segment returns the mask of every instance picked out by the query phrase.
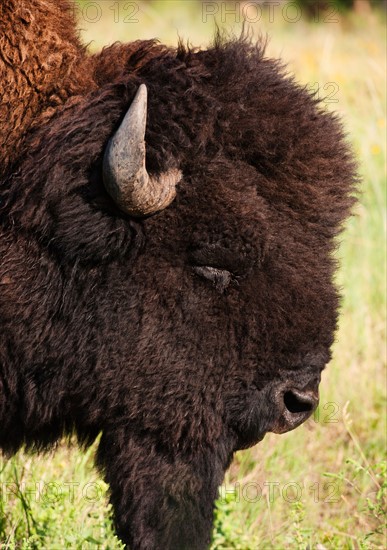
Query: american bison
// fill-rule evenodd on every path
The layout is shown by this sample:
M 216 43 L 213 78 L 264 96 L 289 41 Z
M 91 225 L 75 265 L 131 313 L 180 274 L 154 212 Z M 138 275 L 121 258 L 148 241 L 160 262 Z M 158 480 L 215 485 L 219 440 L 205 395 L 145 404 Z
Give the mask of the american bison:
M 210 544 L 214 499 L 235 451 L 257 444 L 269 430 L 280 434 L 299 426 L 316 408 L 321 371 L 329 360 L 337 320 L 338 294 L 333 284 L 335 239 L 351 207 L 356 168 L 337 117 L 325 111 L 314 96 L 294 81 L 280 62 L 266 58 L 263 43 L 217 37 L 210 49 L 168 48 L 152 40 L 109 46 L 97 55 L 89 55 L 79 40 L 68 4 L 51 0 L 2 0 L 0 7 L 1 156 L 0 173 L 0 446 L 8 456 L 23 446 L 33 450 L 46 450 L 64 435 L 76 434 L 80 445 L 88 446 L 102 432 L 96 462 L 109 484 L 118 536 L 133 550 L 202 550 Z

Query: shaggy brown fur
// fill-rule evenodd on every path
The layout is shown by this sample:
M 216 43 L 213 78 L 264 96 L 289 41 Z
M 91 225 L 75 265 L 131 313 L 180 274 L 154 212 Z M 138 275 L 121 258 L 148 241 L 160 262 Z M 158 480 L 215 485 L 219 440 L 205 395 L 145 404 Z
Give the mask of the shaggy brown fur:
M 263 49 L 244 40 L 218 41 L 207 51 L 174 50 L 149 42 L 110 46 L 99 55 L 88 57 L 78 40 L 71 17 L 50 0 L 32 0 L 24 10 L 13 0 L 3 0 L 0 8 L 3 31 L 0 46 L 0 80 L 7 83 L 0 105 L 2 171 L 0 188 L 0 448 L 12 454 L 24 444 L 29 448 L 46 449 L 64 434 L 76 433 L 81 444 L 89 444 L 102 431 L 97 461 L 110 485 L 118 535 L 134 550 L 203 550 L 210 542 L 214 498 L 235 450 L 255 444 L 276 425 L 280 412 L 277 400 L 281 388 L 317 391 L 321 371 L 329 359 L 337 317 L 338 295 L 332 283 L 334 239 L 350 209 L 355 167 L 337 119 L 284 73 L 281 63 L 265 58 Z M 163 211 L 142 221 L 128 218 L 117 209 L 104 189 L 101 172 L 103 150 L 131 103 L 141 82 L 148 87 L 147 168 L 153 174 L 178 165 L 183 174 L 174 203 Z
M 0 81 L 2 89 L 0 107 L 0 158 L 2 170 L 17 158 L 27 131 L 33 127 L 44 124 L 55 112 L 57 108 L 74 96 L 86 93 L 96 87 L 91 75 L 91 65 L 87 59 L 85 49 L 81 46 L 70 11 L 67 11 L 65 2 L 54 2 L 50 0 L 31 0 L 27 1 L 13 0 L 3 0 L 0 4 Z

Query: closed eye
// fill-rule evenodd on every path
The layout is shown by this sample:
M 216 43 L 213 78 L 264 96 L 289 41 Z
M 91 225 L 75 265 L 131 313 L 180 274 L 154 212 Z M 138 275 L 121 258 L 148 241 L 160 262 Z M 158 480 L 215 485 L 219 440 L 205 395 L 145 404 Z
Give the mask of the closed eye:
M 230 271 L 223 269 L 216 268 L 208 266 L 194 266 L 193 271 L 198 275 L 212 282 L 217 289 L 222 292 L 229 286 L 233 279 L 233 275 Z
M 247 252 L 245 247 L 240 246 L 238 255 L 231 248 L 216 244 L 207 244 L 203 246 L 192 246 L 189 250 L 189 260 L 192 266 L 193 271 L 199 276 L 209 281 L 222 293 L 231 283 L 235 283 L 247 276 L 255 263 L 255 259 L 253 254 Z

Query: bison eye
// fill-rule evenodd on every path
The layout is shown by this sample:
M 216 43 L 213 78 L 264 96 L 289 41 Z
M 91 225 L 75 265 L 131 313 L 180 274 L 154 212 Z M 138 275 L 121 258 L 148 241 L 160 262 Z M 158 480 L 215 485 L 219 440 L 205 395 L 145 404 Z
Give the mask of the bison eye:
M 194 266 L 193 271 L 198 275 L 212 282 L 217 289 L 222 292 L 228 287 L 231 282 L 233 278 L 232 273 L 224 269 L 221 269 L 208 266 Z
M 199 276 L 208 280 L 222 293 L 231 283 L 237 282 L 249 273 L 254 263 L 252 255 L 246 253 L 245 249 L 240 249 L 237 255 L 231 248 L 216 244 L 208 244 L 196 246 L 191 245 L 188 251 L 188 257 L 189 261 L 193 267 L 193 271 Z
M 233 278 L 232 273 L 226 269 L 218 269 L 217 267 L 213 267 L 202 265 L 198 266 L 194 266 L 193 269 L 196 274 L 209 280 L 218 290 L 222 292 L 228 287 L 231 282 Z
M 231 249 L 220 245 L 209 244 L 202 246 L 192 246 L 189 250 L 189 260 L 193 265 L 206 267 L 206 268 L 228 273 L 233 275 L 242 277 L 248 274 L 255 261 L 255 260 L 252 254 L 247 254 L 245 250 L 239 250 L 237 254 Z

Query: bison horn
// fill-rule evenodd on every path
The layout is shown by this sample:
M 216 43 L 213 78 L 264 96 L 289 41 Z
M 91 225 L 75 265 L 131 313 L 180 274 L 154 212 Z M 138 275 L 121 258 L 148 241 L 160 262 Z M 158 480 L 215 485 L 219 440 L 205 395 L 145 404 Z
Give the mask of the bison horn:
M 147 88 L 143 83 L 139 88 L 131 105 L 120 126 L 109 142 L 105 151 L 103 163 L 103 177 L 105 188 L 121 210 L 130 215 L 140 217 L 154 213 L 167 207 L 173 200 L 176 194 L 176 186 L 181 177 L 181 172 L 176 169 L 171 169 L 157 177 L 148 175 L 145 166 L 145 135 L 147 108 Z

